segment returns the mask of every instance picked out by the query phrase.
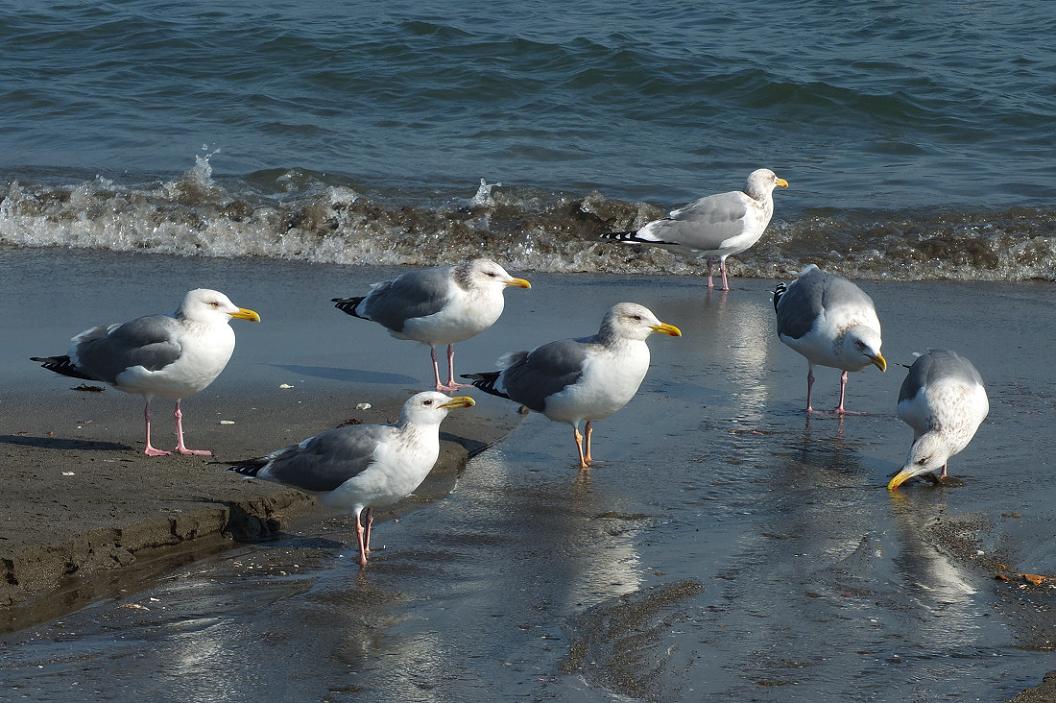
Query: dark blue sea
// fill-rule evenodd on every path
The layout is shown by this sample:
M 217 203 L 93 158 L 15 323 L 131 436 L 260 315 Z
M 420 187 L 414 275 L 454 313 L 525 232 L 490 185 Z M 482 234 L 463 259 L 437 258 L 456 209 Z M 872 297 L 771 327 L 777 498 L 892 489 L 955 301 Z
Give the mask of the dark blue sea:
M 663 252 L 615 250 L 597 240 L 602 231 L 632 226 L 701 195 L 739 189 L 752 168 L 770 167 L 792 184 L 777 195 L 776 215 L 766 238 L 738 263 L 740 274 L 778 275 L 811 260 L 862 277 L 1056 280 L 1056 51 L 1056 4 L 1049 0 L 908 2 L 802 0 L 728 3 L 490 2 L 290 3 L 271 0 L 172 3 L 144 0 L 91 3 L 0 0 L 0 243 L 10 246 L 72 246 L 218 256 L 262 256 L 355 263 L 430 263 L 485 252 L 519 269 L 693 272 L 700 265 Z

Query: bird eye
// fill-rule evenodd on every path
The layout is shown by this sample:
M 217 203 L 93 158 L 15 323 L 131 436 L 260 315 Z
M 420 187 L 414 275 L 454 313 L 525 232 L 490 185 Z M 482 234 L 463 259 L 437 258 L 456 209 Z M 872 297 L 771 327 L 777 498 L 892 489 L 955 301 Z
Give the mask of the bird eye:
M 431 400 L 425 400 L 423 403 L 424 405 L 429 406 L 433 404 L 433 401 Z
M 488 272 L 486 275 L 493 278 L 497 276 L 497 274 L 493 272 Z
M 208 304 L 214 308 L 219 308 L 220 304 L 218 301 L 212 301 Z
M 919 465 L 925 465 L 930 461 L 930 457 L 926 457 L 921 459 L 917 462 L 918 464 Z
M 636 321 L 641 321 L 642 319 L 641 315 L 634 315 L 630 318 Z

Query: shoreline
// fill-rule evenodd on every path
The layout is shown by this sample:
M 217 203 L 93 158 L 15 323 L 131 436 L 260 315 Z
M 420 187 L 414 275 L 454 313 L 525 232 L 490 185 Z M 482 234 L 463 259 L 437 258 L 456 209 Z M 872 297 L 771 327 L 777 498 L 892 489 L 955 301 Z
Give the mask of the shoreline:
M 19 432 L 0 436 L 0 465 L 5 466 L 5 489 L 0 496 L 0 633 L 18 630 L 64 614 L 108 595 L 126 594 L 146 587 L 152 579 L 179 565 L 243 544 L 272 539 L 296 524 L 311 521 L 316 499 L 299 491 L 263 481 L 248 480 L 198 457 L 145 458 L 137 447 L 76 437 L 61 437 L 49 430 L 42 437 Z M 441 453 L 432 471 L 415 495 L 378 515 L 380 522 L 445 496 L 470 458 L 503 437 L 517 422 L 516 414 L 484 413 L 452 413 L 441 428 Z M 408 394 L 391 390 L 373 393 L 373 407 L 344 416 L 315 417 L 314 429 L 298 430 L 305 436 L 350 419 L 366 423 L 384 423 L 395 417 Z M 230 444 L 213 443 L 219 456 L 235 456 Z M 267 421 L 255 429 L 278 430 Z M 320 406 L 333 407 L 320 398 Z

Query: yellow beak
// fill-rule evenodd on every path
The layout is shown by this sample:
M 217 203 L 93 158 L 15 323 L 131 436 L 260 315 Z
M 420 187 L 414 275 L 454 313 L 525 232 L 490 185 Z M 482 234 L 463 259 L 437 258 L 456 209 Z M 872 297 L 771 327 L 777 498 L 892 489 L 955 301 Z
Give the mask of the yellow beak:
M 782 178 L 777 178 L 774 184 L 778 187 L 785 188 L 789 187 L 788 181 Z
M 475 400 L 471 397 L 467 396 L 457 396 L 452 398 L 447 402 L 440 405 L 441 408 L 451 408 L 453 409 L 471 407 L 476 404 Z
M 675 337 L 681 337 L 683 332 L 677 327 L 667 323 L 659 323 L 661 324 L 650 327 L 652 331 Z
M 232 319 L 240 319 L 247 320 L 259 323 L 261 319 L 259 314 L 251 309 L 239 308 L 237 312 L 229 314 Z
M 526 289 L 530 289 L 531 285 L 529 281 L 525 279 L 521 278 L 511 278 L 504 283 L 508 286 L 517 287 Z
M 893 491 L 913 476 L 913 474 L 910 470 L 904 469 L 892 477 L 887 485 L 888 491 Z
M 883 355 L 878 353 L 877 355 L 871 358 L 871 362 L 879 369 L 883 372 L 886 372 L 887 364 L 886 360 Z

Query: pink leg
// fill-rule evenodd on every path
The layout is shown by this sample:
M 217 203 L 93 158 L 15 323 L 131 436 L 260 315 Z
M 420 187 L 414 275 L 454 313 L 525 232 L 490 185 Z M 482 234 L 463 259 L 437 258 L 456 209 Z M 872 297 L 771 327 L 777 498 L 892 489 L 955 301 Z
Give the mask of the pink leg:
M 365 516 L 366 520 L 365 535 L 365 549 L 367 554 L 369 555 L 371 551 L 370 546 L 370 541 L 374 519 L 372 508 L 367 507 Z
M 727 277 L 727 272 L 726 261 L 725 257 L 720 259 L 720 271 L 722 278 L 722 286 L 721 290 L 725 292 L 730 290 Z
M 711 289 L 714 288 L 713 277 L 713 270 L 714 260 L 709 258 L 707 261 L 707 288 Z
M 590 464 L 586 461 L 583 444 L 583 437 L 578 428 L 578 426 L 573 426 L 574 434 L 574 439 L 577 446 L 580 464 L 580 469 L 588 469 Z
M 432 367 L 433 365 L 435 384 L 435 389 L 439 392 L 447 390 L 447 388 L 441 383 L 438 363 L 435 346 L 430 344 L 431 351 Z
M 807 394 L 807 404 L 806 411 L 808 414 L 814 412 L 812 405 L 812 389 L 815 379 L 813 372 L 813 364 L 808 365 L 808 372 L 807 381 L 808 385 Z
M 178 441 L 175 451 L 184 456 L 212 456 L 212 452 L 209 450 L 190 449 L 185 446 L 182 425 L 182 413 L 179 399 L 177 400 L 175 408 L 174 415 L 176 422 L 177 437 Z
M 144 455 L 153 457 L 169 455 L 170 452 L 154 448 L 151 443 L 151 420 L 150 399 L 148 398 L 144 409 L 145 427 L 146 434 Z
M 943 465 L 941 475 L 941 479 L 945 479 L 948 478 L 948 463 Z
M 364 568 L 367 564 L 367 549 L 364 536 L 365 530 L 360 520 L 360 512 L 358 509 L 355 513 L 356 536 L 359 548 L 359 565 Z
M 455 391 L 462 388 L 469 387 L 467 384 L 456 383 L 455 378 L 453 362 L 454 354 L 453 345 L 449 344 L 447 353 L 449 374 L 447 385 L 447 390 Z
M 588 465 L 592 464 L 593 460 L 591 453 L 592 423 L 593 422 L 588 420 L 585 425 L 584 436 L 585 434 L 585 448 L 584 459 Z

